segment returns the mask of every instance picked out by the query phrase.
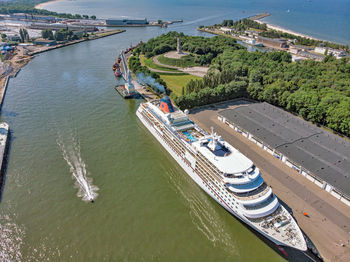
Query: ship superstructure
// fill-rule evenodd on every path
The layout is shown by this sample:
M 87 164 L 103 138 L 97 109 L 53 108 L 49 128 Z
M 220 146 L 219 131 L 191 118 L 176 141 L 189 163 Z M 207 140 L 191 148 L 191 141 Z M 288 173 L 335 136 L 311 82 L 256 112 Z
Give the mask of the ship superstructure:
M 303 251 L 307 250 L 306 242 L 300 229 L 296 222 L 286 209 L 281 205 L 269 186 L 265 182 L 258 167 L 250 160 L 213 131 L 208 134 L 188 118 L 186 114 L 172 105 L 170 98 L 166 96 L 159 100 L 155 100 L 141 104 L 137 111 L 137 115 L 141 121 L 195 182 L 218 203 L 229 212 L 280 247 L 285 246 Z

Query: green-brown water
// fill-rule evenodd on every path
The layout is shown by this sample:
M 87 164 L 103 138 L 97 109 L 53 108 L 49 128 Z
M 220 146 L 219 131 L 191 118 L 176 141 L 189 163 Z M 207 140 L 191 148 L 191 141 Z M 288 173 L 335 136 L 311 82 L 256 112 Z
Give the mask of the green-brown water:
M 40 55 L 27 65 L 9 85 L 2 111 L 1 118 L 10 124 L 12 138 L 5 184 L 0 205 L 0 261 L 279 261 L 283 259 L 202 191 L 196 185 L 139 122 L 134 114 L 141 100 L 123 100 L 113 89 L 116 82 L 110 67 L 120 50 L 136 42 L 161 33 L 160 29 L 134 28 L 125 33 L 48 52 Z M 85 202 L 80 196 L 73 173 L 81 177 L 86 171 L 86 177 L 93 180 L 88 184 L 99 188 L 95 203 Z

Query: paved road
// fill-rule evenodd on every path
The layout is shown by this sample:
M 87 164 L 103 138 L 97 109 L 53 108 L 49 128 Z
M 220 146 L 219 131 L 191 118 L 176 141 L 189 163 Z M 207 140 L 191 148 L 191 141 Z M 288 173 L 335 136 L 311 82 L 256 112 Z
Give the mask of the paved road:
M 305 233 L 310 237 L 322 256 L 327 261 L 350 261 L 350 208 L 290 168 L 285 165 L 279 160 L 268 153 L 217 119 L 217 114 L 220 110 L 228 108 L 227 105 L 222 105 L 218 108 L 211 108 L 198 110 L 190 114 L 190 118 L 194 120 L 200 126 L 208 132 L 211 126 L 227 141 L 249 158 L 261 169 L 263 176 L 267 183 L 272 187 L 274 192 L 285 205 L 287 209 L 292 210 L 294 216 Z M 309 217 L 303 215 L 304 211 L 308 213 Z

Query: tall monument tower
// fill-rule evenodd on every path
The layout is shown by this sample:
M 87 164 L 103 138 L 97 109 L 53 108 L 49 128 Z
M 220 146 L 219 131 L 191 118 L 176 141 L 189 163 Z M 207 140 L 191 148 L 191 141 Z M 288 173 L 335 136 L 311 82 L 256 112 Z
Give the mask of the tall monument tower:
M 181 43 L 180 38 L 177 38 L 177 53 L 179 54 L 183 54 L 181 46 Z

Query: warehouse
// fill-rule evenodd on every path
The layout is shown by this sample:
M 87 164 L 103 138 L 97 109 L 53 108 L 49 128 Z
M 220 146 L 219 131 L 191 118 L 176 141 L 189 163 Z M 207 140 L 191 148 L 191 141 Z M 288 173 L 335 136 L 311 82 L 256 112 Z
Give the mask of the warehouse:
M 148 24 L 148 22 L 146 18 L 144 19 L 107 19 L 106 21 L 106 25 L 114 25 L 116 26 L 121 25 L 119 26 L 126 25 L 144 25 Z
M 234 109 L 230 109 L 224 110 L 219 113 L 219 119 L 229 126 L 269 152 L 289 166 L 348 205 L 350 205 L 350 142 L 315 126 L 310 123 L 267 103 L 255 103 L 244 106 L 240 106 Z

